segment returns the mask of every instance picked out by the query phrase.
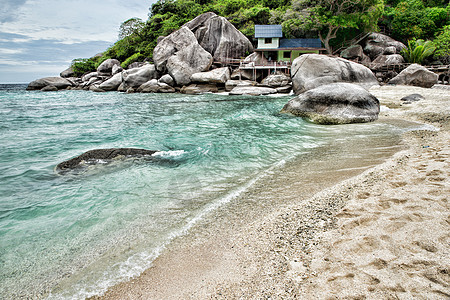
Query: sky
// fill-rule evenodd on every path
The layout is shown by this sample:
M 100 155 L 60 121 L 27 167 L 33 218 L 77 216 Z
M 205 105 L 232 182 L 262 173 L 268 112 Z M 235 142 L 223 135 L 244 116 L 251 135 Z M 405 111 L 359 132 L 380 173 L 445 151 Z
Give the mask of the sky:
M 131 18 L 136 17 L 147 21 L 150 6 L 157 0 L 0 0 L 0 83 L 28 83 L 41 77 L 56 76 L 70 66 L 72 60 L 78 58 L 88 58 L 105 50 L 116 42 L 118 38 L 118 30 L 121 23 Z

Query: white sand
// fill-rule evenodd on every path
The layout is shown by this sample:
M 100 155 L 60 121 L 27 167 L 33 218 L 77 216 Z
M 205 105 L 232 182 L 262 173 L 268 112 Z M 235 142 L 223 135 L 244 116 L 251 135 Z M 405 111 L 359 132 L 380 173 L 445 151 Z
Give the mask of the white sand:
M 364 299 L 450 299 L 450 226 L 448 199 L 450 194 L 449 141 L 450 98 L 448 90 L 385 86 L 371 90 L 389 110 L 383 111 L 379 118 L 397 118 L 428 123 L 439 131 L 415 131 L 404 136 L 408 149 L 400 152 L 386 162 L 340 183 L 333 182 L 333 174 L 323 174 L 319 187 L 309 189 L 308 185 L 296 187 L 300 196 L 321 188 L 325 189 L 309 198 L 292 205 L 275 207 L 272 214 L 260 219 L 251 214 L 225 218 L 217 212 L 218 227 L 201 227 L 202 231 L 194 230 L 184 241 L 179 241 L 154 262 L 154 266 L 132 281 L 112 287 L 103 298 L 110 299 Z M 404 105 L 400 98 L 411 93 L 423 94 L 425 100 Z M 248 198 L 262 199 L 270 192 L 256 189 Z M 287 198 L 296 195 L 280 189 L 272 192 Z M 244 222 L 244 218 L 254 218 Z

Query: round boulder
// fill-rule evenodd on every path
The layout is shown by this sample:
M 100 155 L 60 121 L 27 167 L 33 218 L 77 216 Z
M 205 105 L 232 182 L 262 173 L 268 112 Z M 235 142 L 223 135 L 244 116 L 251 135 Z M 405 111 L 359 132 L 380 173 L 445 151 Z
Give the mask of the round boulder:
M 328 125 L 337 124 L 360 123 L 369 122 L 377 120 L 380 109 L 380 105 L 378 99 L 363 88 L 357 85 L 348 83 L 334 83 L 332 84 L 324 85 L 308 91 L 290 100 L 283 108 L 281 112 L 307 118 L 314 123 Z
M 367 89 L 375 85 L 379 85 L 377 79 L 370 69 L 360 64 L 340 58 L 335 58 L 324 55 L 314 54 L 304 54 L 294 60 L 291 70 L 293 87 L 294 93 L 299 94 L 322 85 L 339 82 L 345 82 L 357 84 Z
M 391 79 L 388 83 L 390 84 L 420 86 L 418 87 L 430 88 L 434 85 L 438 83 L 438 75 L 430 71 L 424 67 L 420 65 L 416 64 L 412 64 L 405 69 L 401 72 L 395 77 Z
M 120 62 L 116 59 L 107 59 L 98 66 L 97 71 L 98 73 L 111 75 L 112 73 L 113 66 L 116 65 L 120 66 Z

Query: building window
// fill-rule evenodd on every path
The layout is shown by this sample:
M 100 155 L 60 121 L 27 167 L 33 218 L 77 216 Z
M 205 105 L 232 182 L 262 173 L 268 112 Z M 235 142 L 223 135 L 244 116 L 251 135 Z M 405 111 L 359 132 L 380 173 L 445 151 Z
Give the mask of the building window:
M 284 51 L 283 56 L 283 58 L 288 59 L 290 59 L 291 58 L 290 51 Z
M 272 42 L 272 38 L 265 38 L 265 44 L 271 44 Z

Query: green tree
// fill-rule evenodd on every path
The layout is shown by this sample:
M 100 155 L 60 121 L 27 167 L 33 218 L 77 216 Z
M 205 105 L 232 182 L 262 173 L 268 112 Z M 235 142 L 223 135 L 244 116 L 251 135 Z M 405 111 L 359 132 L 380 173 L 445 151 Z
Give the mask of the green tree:
M 309 19 L 307 24 L 318 31 L 319 37 L 323 43 L 328 53 L 332 54 L 332 49 L 330 45 L 330 40 L 336 38 L 338 30 L 345 28 L 357 28 L 367 30 L 371 30 L 376 28 L 378 20 L 381 16 L 383 12 L 384 6 L 383 0 L 314 0 L 315 5 L 307 9 L 311 13 L 305 18 Z M 305 5 L 304 0 L 302 5 Z
M 145 22 L 138 18 L 131 18 L 122 23 L 119 28 L 119 39 L 123 39 L 132 35 L 136 35 L 142 39 L 143 38 L 142 33 L 143 30 L 145 26 Z
M 448 25 L 443 28 L 440 34 L 439 33 L 434 41 L 433 41 L 436 47 L 436 49 L 434 55 L 435 58 L 440 60 L 445 63 L 450 63 L 450 25 Z
M 401 53 L 407 62 L 412 63 L 422 64 L 425 59 L 433 54 L 436 49 L 432 41 L 425 41 L 420 39 L 418 40 L 409 40 L 407 48 L 403 49 Z

